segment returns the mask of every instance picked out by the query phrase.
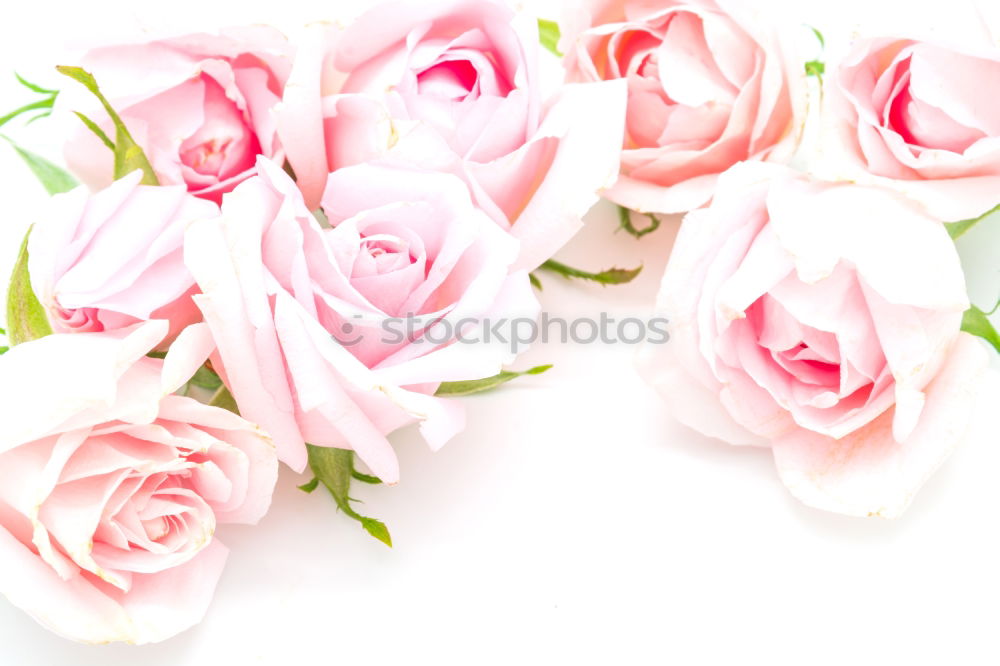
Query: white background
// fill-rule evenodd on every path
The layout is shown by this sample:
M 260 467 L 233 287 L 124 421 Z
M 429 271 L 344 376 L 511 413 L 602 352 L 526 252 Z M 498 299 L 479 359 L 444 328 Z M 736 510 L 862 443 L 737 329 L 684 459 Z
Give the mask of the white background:
M 233 550 L 213 604 L 203 624 L 163 644 L 145 647 L 76 645 L 50 634 L 10 604 L 0 600 L 0 665 L 119 664 L 511 664 L 647 664 L 986 664 L 1000 661 L 1000 438 L 965 445 L 926 486 L 905 516 L 894 522 L 845 518 L 805 508 L 784 491 L 766 450 L 732 448 L 700 437 L 667 420 L 658 400 L 633 373 L 633 347 L 550 345 L 533 348 L 522 364 L 556 363 L 553 372 L 468 401 L 469 429 L 438 454 L 430 454 L 410 431 L 396 436 L 404 477 L 397 487 L 357 487 L 363 512 L 386 520 L 396 542 L 392 551 L 371 539 L 319 492 L 309 497 L 294 488 L 304 480 L 284 470 L 271 512 L 257 528 L 221 528 L 217 536 Z M 61 3 L 50 0 L 7 7 L 0 31 L 0 108 L 13 108 L 26 99 L 9 74 L 14 68 L 41 83 L 62 84 L 49 68 L 70 58 L 71 49 L 108 36 L 133 34 L 138 27 L 192 27 L 268 21 L 289 29 L 307 20 L 329 18 L 352 2 L 184 1 L 137 7 L 124 2 Z M 589 226 L 559 257 L 589 268 L 645 264 L 644 275 L 632 285 L 608 289 L 546 277 L 543 303 L 554 315 L 647 314 L 678 223 L 674 220 L 641 242 L 615 231 L 614 211 L 604 204 L 589 215 Z M 816 24 L 833 40 L 851 35 L 857 23 L 901 31 L 907 25 L 937 25 L 968 9 L 962 2 L 753 1 L 796 23 Z M 6 275 L 22 233 L 45 194 L 10 150 L 0 145 L 0 269 Z M 975 299 L 985 305 L 1000 291 L 1000 224 L 972 233 L 962 244 Z M 54 158 L 58 154 L 52 127 L 40 122 L 27 130 L 9 129 L 21 142 Z

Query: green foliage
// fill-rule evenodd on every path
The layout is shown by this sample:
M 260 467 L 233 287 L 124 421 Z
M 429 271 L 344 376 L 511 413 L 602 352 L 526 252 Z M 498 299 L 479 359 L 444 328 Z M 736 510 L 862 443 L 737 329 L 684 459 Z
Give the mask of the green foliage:
M 56 70 L 80 83 L 97 98 L 115 127 L 115 138 L 113 142 L 93 121 L 86 118 L 81 114 L 77 114 L 89 128 L 97 134 L 105 144 L 112 148 L 114 155 L 114 180 L 119 179 L 136 170 L 141 170 L 143 174 L 142 183 L 146 185 L 160 185 L 151 164 L 142 149 L 134 140 L 121 118 L 101 92 L 95 79 L 90 73 L 79 67 L 59 66 Z
M 218 391 L 222 386 L 222 379 L 213 371 L 204 365 L 196 371 L 194 375 L 189 381 L 190 384 L 200 388 Z
M 807 76 L 814 76 L 822 82 L 823 75 L 825 74 L 825 63 L 819 59 L 815 59 L 805 63 L 804 69 Z M 819 30 L 814 27 L 810 26 L 810 28 L 819 42 L 821 50 L 825 50 L 825 40 L 824 36 Z
M 7 336 L 11 345 L 16 345 L 43 337 L 53 332 L 43 307 L 39 301 L 32 288 L 28 271 L 28 241 L 31 232 L 29 228 L 23 241 L 17 258 L 8 289 L 6 308 L 7 324 Z
M 825 49 L 825 38 L 821 31 L 814 27 L 810 26 L 811 29 L 814 34 L 819 42 L 821 47 Z
M 7 137 L 2 137 L 7 140 L 37 178 L 49 194 L 53 195 L 69 191 L 77 187 L 78 183 L 74 177 L 65 170 L 44 158 L 21 147 Z
M 358 477 L 354 467 L 354 453 L 348 450 L 307 445 L 309 464 L 316 478 L 300 488 L 307 492 L 313 492 L 320 482 L 328 489 L 339 509 L 351 518 L 359 522 L 364 529 L 373 537 L 388 546 L 392 546 L 391 536 L 385 524 L 378 520 L 361 515 L 350 506 L 352 499 L 349 495 L 351 480 Z M 360 475 L 367 478 L 375 478 Z
M 592 281 L 604 286 L 626 284 L 631 282 L 642 272 L 642 266 L 632 269 L 613 268 L 597 273 L 586 272 L 569 266 L 553 260 L 549 260 L 540 266 L 541 269 L 556 273 L 565 277 Z
M 962 331 L 981 338 L 989 343 L 1000 354 L 1000 335 L 988 318 L 993 312 L 988 313 L 973 305 L 964 315 L 962 325 Z
M 319 479 L 315 477 L 313 479 L 305 484 L 298 486 L 299 489 L 308 494 L 310 494 L 315 491 L 318 487 L 319 483 Z
M 814 76 L 821 79 L 825 72 L 825 63 L 819 60 L 813 60 L 805 63 L 805 71 L 807 76 Z
M 564 55 L 559 51 L 558 46 L 561 36 L 560 28 L 557 22 L 543 19 L 538 19 L 539 34 L 541 43 L 545 48 L 558 57 L 562 57 Z
M 638 239 L 640 239 L 646 235 L 654 232 L 661 226 L 661 221 L 659 217 L 653 214 L 646 214 L 650 221 L 650 225 L 640 229 L 636 228 L 633 224 L 631 211 L 624 207 L 618 206 L 620 224 L 619 228 Z
M 367 484 L 374 485 L 378 485 L 383 483 L 378 477 L 360 472 L 355 469 L 352 472 L 352 477 L 356 480 Z
M 20 84 L 32 92 L 43 96 L 42 98 L 26 104 L 0 117 L 0 127 L 14 119 L 27 113 L 34 111 L 41 112 L 28 121 L 30 122 L 51 114 L 51 111 L 58 95 L 58 91 L 50 90 L 29 82 L 15 72 L 15 76 Z
M 1000 212 L 1000 204 L 998 206 L 975 218 L 945 224 L 949 234 L 954 241 L 962 236 L 985 219 L 989 217 L 995 213 Z
M 209 405 L 225 409 L 239 415 L 238 405 L 230 392 L 224 385 L 220 385 L 216 392 L 210 400 Z
M 535 367 L 523 372 L 504 371 L 495 376 L 483 379 L 442 383 L 435 395 L 445 397 L 453 397 L 469 395 L 491 390 L 518 377 L 542 374 L 552 368 L 552 364 Z

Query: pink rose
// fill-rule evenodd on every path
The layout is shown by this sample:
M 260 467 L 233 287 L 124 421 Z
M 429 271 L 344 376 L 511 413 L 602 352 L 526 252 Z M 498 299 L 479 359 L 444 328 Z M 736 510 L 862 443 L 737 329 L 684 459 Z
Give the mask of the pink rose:
M 893 38 L 859 39 L 837 69 L 829 87 L 831 103 L 830 123 L 840 130 L 833 136 L 839 149 L 846 150 L 853 163 L 877 178 L 876 182 L 898 189 L 927 207 L 930 214 L 950 222 L 976 218 L 1000 203 L 1000 113 L 987 99 L 1000 81 L 1000 47 L 971 36 L 966 42 L 949 44 Z
M 811 181 L 785 168 L 748 163 L 723 176 L 711 207 L 691 213 L 684 222 L 662 284 L 659 307 L 672 324 L 670 343 L 645 349 L 642 372 L 661 393 L 676 418 L 707 435 L 736 444 L 771 445 L 782 480 L 799 499 L 814 507 L 855 515 L 898 516 L 919 487 L 966 436 L 988 355 L 976 340 L 959 329 L 968 304 L 959 257 L 943 226 L 898 194 L 877 188 Z
M 304 444 L 352 449 L 386 483 L 398 480 L 398 462 L 385 434 L 417 420 L 430 446 L 439 447 L 464 425 L 459 405 L 432 396 L 440 382 L 493 376 L 510 357 L 504 348 L 483 344 L 457 344 L 446 332 L 485 318 L 535 316 L 538 307 L 525 272 L 509 273 L 519 245 L 474 206 L 465 185 L 455 176 L 369 165 L 341 169 L 331 176 L 322 200 L 331 228 L 323 227 L 308 210 L 297 187 L 278 166 L 261 159 L 258 176 L 241 184 L 223 203 L 223 218 L 196 223 L 188 232 L 184 254 L 204 294 L 195 297 L 219 346 L 218 369 L 246 417 L 262 425 L 276 440 L 281 460 L 301 471 L 308 460 Z M 410 321 L 422 322 L 405 337 L 396 334 Z
M 543 89 L 539 68 L 540 45 L 536 18 L 517 14 L 499 0 L 430 0 L 423 2 L 382 2 L 343 29 L 316 26 L 301 47 L 279 114 L 279 132 L 308 206 L 317 207 L 329 172 L 354 164 L 385 158 L 459 175 L 468 185 L 478 206 L 523 242 L 519 268 L 533 268 L 547 259 L 579 229 L 582 215 L 597 201 L 597 192 L 615 180 L 624 104 L 623 84 L 571 85 L 550 96 Z
M 196 219 L 219 216 L 219 206 L 188 194 L 182 186 L 158 187 L 140 185 L 141 172 L 136 171 L 92 195 L 83 187 L 54 197 L 29 235 L 29 271 L 33 289 L 46 310 L 55 332 L 98 332 L 126 327 L 148 319 L 167 319 L 173 324 L 169 340 L 189 324 L 200 320 L 200 314 L 190 297 L 196 291 L 194 280 L 183 261 L 183 237 L 185 228 Z
M 718 175 L 736 163 L 748 160 L 787 159 L 796 146 L 804 76 L 801 63 L 785 56 L 765 20 L 755 16 L 748 3 L 729 0 L 599 0 L 591 3 L 591 27 L 570 43 L 568 61 L 572 77 L 586 81 L 624 79 L 628 85 L 628 104 L 620 180 L 603 195 L 622 206 L 643 212 L 676 213 L 698 208 L 710 201 Z
M 90 51 L 80 64 L 91 73 L 149 159 L 162 185 L 185 185 L 194 195 L 219 202 L 222 195 L 252 174 L 258 154 L 283 162 L 283 151 L 277 137 L 273 108 L 281 97 L 291 63 L 291 52 L 284 37 L 272 28 L 256 27 L 225 30 L 219 35 L 197 34 L 142 43 L 103 47 Z M 68 165 L 92 188 L 101 188 L 111 183 L 112 152 L 79 122 L 64 151 Z M 69 98 L 60 104 L 84 112 L 113 136 L 111 122 L 82 87 L 67 87 Z
M 230 412 L 171 394 L 204 359 L 205 335 L 193 330 L 179 339 L 165 362 L 144 356 L 167 334 L 167 322 L 155 321 L 111 333 L 50 336 L 15 347 L 0 358 L 0 373 L 6 379 L 0 386 L 0 506 L 0 591 L 47 628 L 69 639 L 91 643 L 160 641 L 188 628 L 203 618 L 228 552 L 213 536 L 217 523 L 255 523 L 267 511 L 278 472 L 273 445 L 260 430 Z

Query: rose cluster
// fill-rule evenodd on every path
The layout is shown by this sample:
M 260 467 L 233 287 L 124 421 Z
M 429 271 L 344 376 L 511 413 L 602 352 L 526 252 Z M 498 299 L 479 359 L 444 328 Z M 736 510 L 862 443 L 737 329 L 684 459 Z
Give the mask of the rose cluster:
M 72 174 L 18 147 L 53 196 L 32 221 L 9 284 L 6 334 L 12 347 L 0 356 L 0 591 L 48 628 L 75 641 L 150 643 L 197 624 L 206 611 L 227 555 L 216 526 L 260 521 L 268 509 L 281 462 L 327 489 L 342 512 L 390 546 L 386 525 L 353 510 L 351 481 L 394 484 L 402 475 L 390 435 L 412 424 L 435 450 L 462 432 L 466 412 L 454 396 L 491 388 L 522 374 L 505 370 L 516 356 L 505 344 L 457 344 L 479 322 L 536 320 L 537 268 L 609 284 L 627 282 L 639 271 L 583 272 L 552 260 L 602 194 L 621 209 L 623 228 L 639 237 L 660 227 L 662 216 L 686 212 L 664 276 L 656 321 L 669 321 L 668 342 L 643 347 L 639 369 L 682 423 L 729 443 L 770 447 L 781 478 L 795 496 L 813 507 L 859 516 L 896 516 L 955 447 L 974 436 L 986 398 L 988 355 L 977 335 L 1000 346 L 986 312 L 971 304 L 955 241 L 1000 203 L 1000 117 L 984 93 L 1000 86 L 1000 47 L 989 41 L 863 36 L 828 64 L 796 55 L 792 27 L 743 0 L 591 0 L 573 4 L 556 24 L 503 0 L 376 0 L 352 19 L 312 24 L 291 40 L 265 26 L 101 46 L 59 72 L 69 77 L 59 93 L 22 81 L 43 99 L 20 110 L 50 109 L 74 122 L 63 151 Z M 407 321 L 407 336 L 386 339 L 387 322 Z M 629 211 L 652 216 L 654 226 L 636 231 Z
M 686 213 L 664 276 L 657 311 L 671 322 L 671 344 L 646 347 L 638 367 L 678 420 L 706 435 L 735 444 L 771 447 L 780 476 L 793 494 L 813 507 L 854 515 L 892 517 L 902 513 L 918 489 L 959 443 L 982 434 L 974 419 L 986 406 L 987 349 L 972 336 L 984 337 L 1000 351 L 1000 339 L 982 309 L 971 305 L 954 238 L 964 233 L 1000 203 L 1000 118 L 982 93 L 1000 86 L 1000 50 L 986 29 L 952 38 L 860 36 L 834 62 L 810 61 L 788 54 L 796 28 L 762 15 L 747 3 L 727 0 L 593 0 L 568 21 L 577 31 L 562 43 L 575 80 L 625 80 L 629 86 L 620 180 L 604 194 L 624 207 L 651 214 Z M 806 106 L 821 107 L 809 115 L 820 147 L 803 141 Z
M 626 103 L 624 82 L 545 83 L 543 66 L 539 21 L 499 0 L 381 1 L 348 24 L 314 24 L 291 42 L 272 28 L 244 28 L 99 47 L 60 72 L 76 80 L 48 101 L 76 127 L 63 146 L 73 176 L 27 152 L 55 196 L 33 222 L 15 269 L 8 297 L 8 336 L 14 347 L 0 359 L 4 375 L 0 556 L 6 564 L 0 590 L 48 627 L 70 638 L 89 642 L 161 640 L 196 623 L 204 613 L 226 556 L 215 526 L 260 520 L 269 505 L 279 460 L 298 473 L 308 468 L 344 511 L 374 536 L 391 544 L 386 526 L 353 510 L 347 490 L 352 478 L 393 484 L 401 475 L 389 434 L 412 423 L 435 450 L 464 428 L 463 405 L 447 396 L 505 382 L 513 353 L 500 344 L 462 345 L 437 333 L 485 320 L 534 320 L 540 310 L 529 275 L 573 236 L 601 191 L 617 179 Z M 407 338 L 389 341 L 381 334 L 387 319 L 410 322 Z

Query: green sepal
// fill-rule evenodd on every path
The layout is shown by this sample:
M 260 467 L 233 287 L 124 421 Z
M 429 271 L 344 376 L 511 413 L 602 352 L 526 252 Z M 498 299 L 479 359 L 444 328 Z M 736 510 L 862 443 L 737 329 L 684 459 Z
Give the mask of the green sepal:
M 361 523 L 362 527 L 372 536 L 388 546 L 392 546 L 391 537 L 387 527 L 380 521 L 359 514 L 351 508 L 349 493 L 352 478 L 368 483 L 382 483 L 376 477 L 356 472 L 353 463 L 353 452 L 347 450 L 307 445 L 309 464 L 315 475 L 315 479 L 298 487 L 305 492 L 312 493 L 321 482 L 328 489 L 339 509 L 347 515 Z M 223 384 L 208 403 L 212 406 L 223 408 L 238 414 L 238 409 L 235 399 Z
M 8 290 L 6 307 L 7 325 L 7 338 L 12 346 L 47 336 L 53 332 L 43 307 L 35 294 L 31 285 L 28 269 L 28 241 L 31 231 L 30 227 L 21 245 L 11 278 Z
M 967 232 L 986 218 L 999 211 L 1000 211 L 1000 204 L 992 209 L 975 218 L 945 224 L 946 229 L 953 240 L 957 240 Z
M 227 387 L 221 385 L 209 401 L 210 406 L 218 407 L 232 412 L 238 415 L 239 411 L 236 401 Z
M 74 113 L 81 121 L 107 148 L 113 152 L 115 151 L 115 144 L 107 135 L 101 127 L 88 117 L 82 113 L 74 110 Z
M 558 57 L 564 56 L 558 49 L 558 45 L 561 38 L 561 31 L 557 22 L 538 18 L 539 36 L 542 46 Z
M 987 342 L 1000 354 L 1000 335 L 988 318 L 990 314 L 974 305 L 964 313 L 961 330 L 972 335 L 981 338 Z
M 821 47 L 825 49 L 825 38 L 822 32 L 818 29 L 812 26 L 809 26 L 819 42 Z
M 366 474 L 358 471 L 356 469 L 352 471 L 352 478 L 360 482 L 372 485 L 378 485 L 383 483 L 381 479 L 373 475 Z
M 807 76 L 814 76 L 821 80 L 825 72 L 825 63 L 819 59 L 806 62 L 804 68 Z
M 309 464 L 316 477 L 317 482 L 322 484 L 328 489 L 339 509 L 351 518 L 359 522 L 370 535 L 388 546 L 392 546 L 391 536 L 385 524 L 376 519 L 360 515 L 350 506 L 351 499 L 349 495 L 350 486 L 354 473 L 354 451 L 335 448 L 307 445 Z M 305 484 L 304 490 L 312 486 L 312 482 Z
M 305 484 L 296 487 L 309 495 L 316 490 L 319 484 L 319 479 L 315 477 L 313 479 Z
M 197 387 L 205 389 L 218 391 L 222 386 L 222 381 L 218 374 L 204 365 L 197 370 L 188 383 Z
M 453 397 L 464 396 L 491 390 L 499 386 L 519 377 L 541 374 L 551 369 L 553 365 L 544 365 L 535 367 L 523 372 L 504 371 L 492 377 L 476 380 L 445 382 L 440 385 L 435 395 L 441 397 Z
M 822 82 L 823 75 L 825 74 L 825 63 L 821 60 L 815 59 L 805 63 L 804 68 L 806 76 L 814 76 Z M 821 50 L 825 50 L 826 44 L 824 35 L 816 28 L 812 26 L 808 26 L 816 37 L 820 45 Z
M 99 101 L 115 127 L 114 154 L 114 179 L 117 180 L 136 170 L 141 170 L 143 174 L 141 183 L 147 185 L 159 185 L 159 181 L 148 159 L 142 149 L 134 140 L 121 118 L 101 92 L 94 76 L 80 67 L 58 66 L 56 70 L 85 86 Z M 111 140 L 105 135 L 101 140 L 107 143 Z M 94 129 L 93 123 L 86 123 L 89 128 Z
M 626 284 L 631 282 L 642 272 L 642 266 L 632 269 L 613 268 L 597 273 L 586 272 L 550 259 L 540 266 L 541 269 L 556 273 L 565 277 L 592 281 L 605 286 Z

